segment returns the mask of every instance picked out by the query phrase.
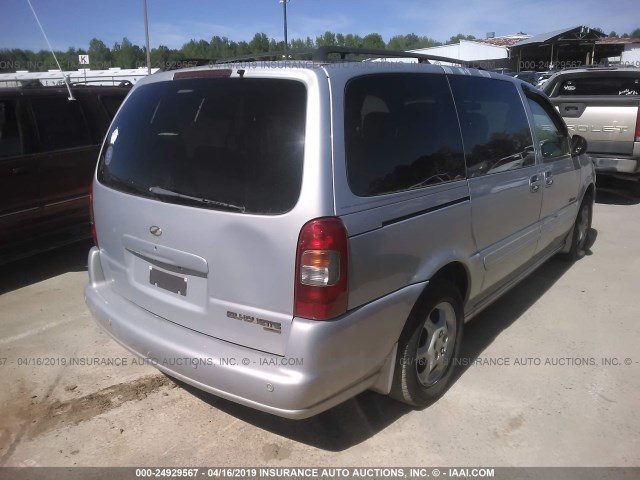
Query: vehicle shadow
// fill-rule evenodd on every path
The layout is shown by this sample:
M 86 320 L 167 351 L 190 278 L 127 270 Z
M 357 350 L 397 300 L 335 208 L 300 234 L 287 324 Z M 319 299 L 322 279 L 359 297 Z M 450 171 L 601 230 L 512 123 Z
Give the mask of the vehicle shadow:
M 596 202 L 600 204 L 617 205 L 635 205 L 640 203 L 640 196 L 634 195 L 632 182 L 610 178 L 599 179 L 596 191 Z
M 225 400 L 173 379 L 177 383 L 194 396 L 214 407 L 238 419 L 275 434 L 319 449 L 336 452 L 345 450 L 374 436 L 414 409 L 380 394 L 368 391 L 312 418 L 301 420 L 289 420 L 259 411 Z M 462 346 L 461 356 L 470 360 L 469 365 L 505 330 L 525 312 L 549 289 L 560 279 L 571 266 L 570 262 L 557 258 L 553 258 L 542 266 L 503 297 L 467 324 Z M 467 371 L 468 367 L 459 367 L 454 376 L 454 383 Z M 423 409 L 423 414 L 428 415 L 429 408 Z
M 481 355 L 484 350 L 505 330 L 517 320 L 559 280 L 572 266 L 571 262 L 558 257 L 554 257 L 539 268 L 501 298 L 465 325 L 464 338 L 461 348 L 460 357 L 462 361 L 454 376 L 456 382 Z M 592 245 L 598 232 L 592 229 L 589 233 L 589 244 Z M 587 255 L 592 253 L 589 248 Z
M 87 264 L 88 252 L 93 244 L 91 239 L 82 239 L 68 244 L 58 248 L 45 251 L 17 260 L 0 265 L 0 295 L 46 280 L 65 273 L 72 272 L 87 271 Z

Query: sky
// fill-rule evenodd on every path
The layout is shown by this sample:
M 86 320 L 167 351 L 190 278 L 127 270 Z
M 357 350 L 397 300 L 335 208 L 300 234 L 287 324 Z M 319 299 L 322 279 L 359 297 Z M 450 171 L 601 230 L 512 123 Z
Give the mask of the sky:
M 289 39 L 315 37 L 327 31 L 359 34 L 380 33 L 387 42 L 393 35 L 413 33 L 443 41 L 458 33 L 484 38 L 487 32 L 494 32 L 498 36 L 522 32 L 536 34 L 583 25 L 602 28 L 607 33 L 613 30 L 619 34 L 628 33 L 639 27 L 638 0 L 323 0 L 290 0 L 287 9 Z M 278 0 L 147 0 L 151 48 L 165 46 L 179 48 L 191 39 L 209 40 L 216 35 L 236 41 L 250 41 L 256 32 L 266 33 L 268 37 L 283 40 L 283 9 Z M 87 49 L 91 38 L 99 38 L 109 47 L 126 37 L 135 44 L 144 45 L 143 0 L 30 0 L 54 49 L 66 51 L 70 47 Z M 26 0 L 0 0 L 0 48 L 46 49 L 46 44 Z

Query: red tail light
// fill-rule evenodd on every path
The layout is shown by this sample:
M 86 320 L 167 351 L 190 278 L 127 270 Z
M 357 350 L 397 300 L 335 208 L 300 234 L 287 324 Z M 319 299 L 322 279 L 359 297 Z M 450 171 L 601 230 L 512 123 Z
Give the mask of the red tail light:
M 96 231 L 94 215 L 93 200 L 93 181 L 90 186 L 89 198 L 90 208 L 91 233 L 95 246 L 98 246 L 97 234 Z
M 348 243 L 347 232 L 340 219 L 332 217 L 328 217 L 310 221 L 303 226 L 299 235 L 296 258 L 296 277 L 294 315 L 300 317 L 318 320 L 327 320 L 338 316 L 346 312 L 348 296 Z

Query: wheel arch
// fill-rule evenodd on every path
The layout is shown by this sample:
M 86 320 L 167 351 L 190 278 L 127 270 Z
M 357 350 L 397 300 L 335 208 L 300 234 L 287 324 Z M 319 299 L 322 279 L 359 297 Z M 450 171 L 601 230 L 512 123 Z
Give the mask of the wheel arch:
M 595 184 L 593 183 L 589 183 L 586 187 L 582 197 L 581 204 L 587 196 L 591 196 L 593 202 L 594 199 L 595 201 Z
M 442 281 L 452 284 L 458 291 L 462 300 L 463 309 L 466 302 L 471 288 L 471 275 L 466 265 L 462 262 L 458 260 L 453 260 L 441 266 L 435 270 L 433 274 L 428 277 L 429 279 L 423 290 L 417 298 L 408 316 L 405 320 L 403 331 L 411 328 L 411 320 L 414 316 L 416 310 L 419 309 L 424 297 L 428 294 L 430 288 L 433 288 L 433 284 Z
M 465 303 L 469 295 L 471 278 L 469 271 L 463 263 L 459 261 L 453 261 L 439 268 L 432 276 L 430 280 L 444 280 L 453 284 L 458 290 L 463 300 L 463 304 Z
M 595 201 L 596 191 L 595 182 L 589 182 L 585 187 L 579 202 L 577 202 L 578 206 L 578 209 L 575 216 L 579 215 L 580 210 L 583 204 L 587 198 L 590 198 L 590 202 L 592 203 L 592 208 Z M 567 233 L 564 243 L 564 245 L 560 252 L 565 257 L 569 254 L 574 233 L 575 225 L 575 221 L 571 228 Z M 593 207 L 591 210 L 591 215 L 593 215 Z

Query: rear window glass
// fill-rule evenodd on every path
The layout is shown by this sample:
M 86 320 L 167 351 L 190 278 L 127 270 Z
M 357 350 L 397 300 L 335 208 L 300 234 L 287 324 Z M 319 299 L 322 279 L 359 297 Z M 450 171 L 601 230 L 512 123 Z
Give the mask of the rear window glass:
M 279 214 L 291 210 L 297 201 L 301 186 L 305 136 L 306 88 L 301 82 L 278 79 L 243 79 L 218 78 L 214 79 L 189 79 L 152 83 L 135 90 L 119 111 L 106 138 L 98 171 L 99 181 L 119 190 L 168 202 L 213 209 L 262 214 Z
M 384 74 L 364 76 L 350 81 L 346 87 L 345 108 L 345 131 L 347 171 L 350 188 L 354 194 L 365 197 L 425 187 L 465 178 L 465 166 L 461 136 L 450 90 L 444 75 L 412 74 Z
M 635 96 L 640 95 L 640 78 L 607 76 L 597 77 L 589 76 L 591 77 L 569 79 L 564 81 L 561 86 L 558 94 L 563 96 L 572 95 L 578 96 L 583 95 L 587 96 L 592 95 L 606 95 L 629 96 Z

